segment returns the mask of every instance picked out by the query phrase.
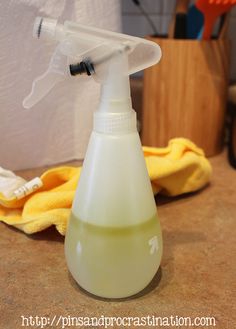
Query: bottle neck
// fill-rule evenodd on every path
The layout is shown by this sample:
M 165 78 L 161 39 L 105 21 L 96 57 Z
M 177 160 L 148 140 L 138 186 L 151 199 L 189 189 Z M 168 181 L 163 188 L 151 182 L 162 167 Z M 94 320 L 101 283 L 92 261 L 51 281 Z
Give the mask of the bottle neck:
M 129 76 L 124 76 L 126 75 L 120 76 L 120 74 L 113 79 L 108 79 L 102 84 L 100 101 L 100 105 L 98 111 L 102 112 L 113 113 L 121 113 L 128 112 L 132 110 L 132 105 L 130 93 L 130 87 Z
M 130 88 L 129 77 L 127 73 L 128 61 L 126 54 L 121 54 L 110 61 L 107 68 L 106 78 L 102 85 L 100 103 L 98 111 L 94 113 L 94 131 L 103 133 L 116 134 L 128 133 L 137 131 L 136 122 L 136 113 L 132 110 L 132 106 L 130 94 Z

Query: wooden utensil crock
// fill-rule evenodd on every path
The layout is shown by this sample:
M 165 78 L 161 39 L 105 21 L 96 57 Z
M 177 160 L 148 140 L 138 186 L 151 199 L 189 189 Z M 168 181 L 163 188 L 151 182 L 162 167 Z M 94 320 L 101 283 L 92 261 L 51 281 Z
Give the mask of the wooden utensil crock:
M 183 137 L 188 138 L 202 148 L 207 156 L 212 156 L 222 151 L 223 139 L 224 121 L 226 105 L 229 69 L 229 56 L 230 46 L 229 41 L 224 39 L 205 41 L 168 39 L 156 38 L 149 37 L 147 38 L 159 44 L 162 50 L 162 58 L 160 63 L 145 70 L 144 79 L 142 125 L 142 141 L 143 145 L 159 147 L 165 147 L 170 139 L 176 137 Z

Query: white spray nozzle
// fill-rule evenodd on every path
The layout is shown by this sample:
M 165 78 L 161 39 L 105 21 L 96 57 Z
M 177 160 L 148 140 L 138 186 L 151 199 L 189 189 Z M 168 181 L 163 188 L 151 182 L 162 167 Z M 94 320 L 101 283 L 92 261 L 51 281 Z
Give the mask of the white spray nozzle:
M 58 37 L 57 33 L 58 34 L 62 33 L 61 37 L 63 37 L 63 26 L 59 24 L 57 24 L 57 20 L 49 18 L 37 17 L 35 20 L 33 30 L 33 36 L 34 38 L 43 39 L 57 39 Z
M 39 101 L 59 82 L 67 77 L 71 77 L 83 74 L 95 76 L 97 81 L 102 83 L 106 82 L 111 67 L 113 62 L 117 62 L 116 58 L 124 53 L 127 58 L 127 65 L 118 73 L 126 76 L 144 69 L 157 63 L 160 59 L 161 55 L 161 51 L 159 46 L 153 42 L 143 39 L 79 24 L 67 21 L 63 24 L 58 24 L 56 20 L 49 18 L 36 17 L 33 31 L 33 36 L 39 39 L 49 39 L 58 41 L 59 44 L 53 54 L 47 71 L 42 75 L 33 81 L 31 94 L 23 101 L 23 106 L 27 108 L 31 107 Z

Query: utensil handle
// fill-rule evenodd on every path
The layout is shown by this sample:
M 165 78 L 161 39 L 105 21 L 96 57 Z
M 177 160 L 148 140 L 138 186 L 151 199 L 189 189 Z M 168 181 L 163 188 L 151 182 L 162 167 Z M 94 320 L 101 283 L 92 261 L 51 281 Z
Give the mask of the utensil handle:
M 227 13 L 224 20 L 223 26 L 221 28 L 219 35 L 219 39 L 223 39 L 226 38 L 229 26 L 229 23 L 230 17 L 229 13 Z
M 211 37 L 214 25 L 215 22 L 217 17 L 216 17 L 209 15 L 208 16 L 204 15 L 204 22 L 202 38 L 203 40 L 207 40 L 211 39 Z
M 176 21 L 176 14 L 181 13 L 187 13 L 188 8 L 189 4 L 189 0 L 177 0 L 173 16 L 172 17 L 169 27 L 168 34 L 168 38 L 174 38 L 175 25 Z
M 175 13 L 176 12 L 177 13 L 186 13 L 188 9 L 189 4 L 189 0 L 177 0 L 176 5 Z

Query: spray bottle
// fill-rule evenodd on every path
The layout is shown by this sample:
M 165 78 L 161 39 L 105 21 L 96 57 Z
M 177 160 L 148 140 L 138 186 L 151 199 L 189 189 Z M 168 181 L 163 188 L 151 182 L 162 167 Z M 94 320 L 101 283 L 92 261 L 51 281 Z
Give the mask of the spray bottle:
M 158 62 L 161 56 L 161 52 L 158 45 L 148 40 L 108 31 L 67 21 L 63 24 L 58 24 L 56 20 L 48 18 L 36 18 L 34 26 L 33 35 L 40 39 L 56 40 L 57 45 L 51 59 L 48 70 L 41 76 L 34 80 L 31 93 L 23 102 L 24 108 L 30 108 L 39 101 L 60 81 L 82 75 L 93 77 L 101 86 L 100 106 L 94 114 L 93 128 L 73 204 L 65 240 L 65 252 L 67 264 L 70 272 L 79 285 L 92 294 L 107 298 L 121 298 L 133 295 L 145 288 L 153 278 L 159 267 L 162 254 L 162 235 L 150 181 L 147 171 L 140 141 L 136 126 L 136 114 L 132 108 L 130 94 L 129 75 L 146 68 Z

